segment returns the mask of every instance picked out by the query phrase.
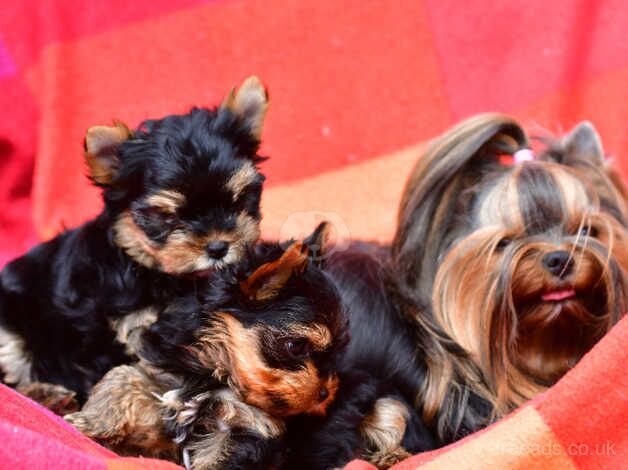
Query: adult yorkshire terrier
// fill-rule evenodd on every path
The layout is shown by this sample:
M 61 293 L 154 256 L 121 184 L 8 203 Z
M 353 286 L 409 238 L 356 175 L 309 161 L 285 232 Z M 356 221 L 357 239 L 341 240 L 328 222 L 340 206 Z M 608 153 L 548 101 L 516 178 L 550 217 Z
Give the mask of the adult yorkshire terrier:
M 85 158 L 90 178 L 101 190 L 105 208 L 99 216 L 76 229 L 66 231 L 8 264 L 0 275 L 0 379 L 49 404 L 47 393 L 58 394 L 61 401 L 74 392 L 82 399 L 95 382 L 113 366 L 129 360 L 129 338 L 139 329 L 156 320 L 156 309 L 173 297 L 194 288 L 195 280 L 219 268 L 237 263 L 259 236 L 260 195 L 264 178 L 258 171 L 260 135 L 268 103 L 266 90 L 256 77 L 250 77 L 216 109 L 194 109 L 187 114 L 146 121 L 134 132 L 121 123 L 89 128 L 85 138 Z M 63 387 L 71 391 L 64 395 Z
M 434 428 L 441 443 L 450 442 L 499 418 L 558 381 L 619 319 L 628 308 L 628 242 L 626 189 L 604 155 L 599 137 L 591 123 L 583 122 L 559 140 L 544 139 L 545 149 L 536 158 L 529 149 L 528 136 L 515 120 L 499 114 L 484 114 L 464 121 L 435 140 L 416 166 L 405 189 L 399 215 L 399 224 L 392 248 L 396 298 L 421 335 L 428 375 L 418 392 L 424 421 Z
M 83 432 L 118 451 L 179 458 L 194 469 L 267 468 L 272 463 L 285 429 L 285 418 L 301 414 L 323 415 L 334 398 L 338 384 L 335 357 L 347 341 L 346 324 L 339 296 L 329 277 L 311 260 L 308 245 L 322 246 L 325 228 L 323 223 L 305 242 L 294 242 L 285 249 L 278 245 L 266 244 L 238 265 L 215 274 L 198 295 L 185 296 L 172 303 L 143 335 L 139 354 L 141 361 L 134 366 L 120 366 L 113 369 L 96 385 L 82 411 L 65 417 Z

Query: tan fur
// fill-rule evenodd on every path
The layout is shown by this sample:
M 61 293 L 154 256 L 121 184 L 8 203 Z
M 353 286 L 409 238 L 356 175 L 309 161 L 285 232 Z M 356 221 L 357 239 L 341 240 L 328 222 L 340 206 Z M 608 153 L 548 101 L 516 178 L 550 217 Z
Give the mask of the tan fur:
M 391 398 L 381 398 L 376 401 L 373 412 L 365 418 L 360 427 L 360 433 L 368 442 L 370 451 L 367 457 L 368 461 L 380 468 L 387 468 L 410 455 L 401 445 L 406 428 L 409 411 L 403 403 Z
M 77 411 L 80 407 L 75 397 L 76 393 L 60 385 L 41 382 L 33 382 L 27 385 L 18 387 L 17 391 L 61 416 Z
M 67 415 L 65 419 L 89 437 L 97 440 L 116 452 L 125 455 L 141 455 L 176 460 L 181 453 L 191 455 L 191 465 L 194 470 L 220 468 L 221 463 L 227 458 L 235 444 L 232 437 L 233 428 L 239 431 L 244 429 L 268 439 L 276 438 L 286 430 L 283 421 L 267 414 L 262 410 L 244 403 L 236 392 L 227 388 L 205 392 L 185 400 L 180 397 L 180 388 L 166 389 L 178 383 L 173 377 L 167 377 L 165 381 L 159 379 L 160 371 L 137 364 L 133 366 L 119 366 L 109 371 L 93 389 L 87 402 L 80 412 Z M 179 428 L 187 431 L 172 440 L 163 433 L 165 420 L 174 420 Z
M 117 149 L 120 144 L 132 136 L 132 132 L 123 124 L 119 122 L 115 122 L 114 126 L 95 126 L 90 128 L 87 132 L 85 139 L 85 160 L 88 167 L 90 176 L 94 182 L 105 185 L 110 184 L 118 168 L 118 163 Z
M 0 326 L 0 370 L 4 375 L 4 382 L 10 384 L 17 386 L 26 386 L 33 380 L 32 373 L 32 361 L 30 355 L 26 349 L 24 340 L 18 335 L 10 332 Z
M 117 245 L 124 249 L 128 255 L 141 264 L 150 268 L 158 268 L 165 272 L 175 274 L 187 273 L 221 267 L 236 261 L 244 254 L 247 246 L 255 242 L 259 237 L 259 224 L 250 216 L 243 214 L 238 215 L 235 229 L 231 232 L 213 232 L 206 235 L 200 236 L 178 229 L 172 232 L 163 246 L 153 243 L 147 236 L 135 223 L 130 211 L 124 211 L 114 224 L 115 241 Z M 213 241 L 226 241 L 230 243 L 229 251 L 224 258 L 218 261 L 209 258 L 206 252 L 206 246 Z M 159 202 L 167 204 L 168 200 L 161 193 Z
M 163 190 L 147 197 L 145 202 L 150 206 L 159 208 L 167 212 L 173 213 L 185 204 L 186 199 L 184 195 L 174 190 Z
M 136 225 L 130 211 L 124 211 L 115 222 L 113 227 L 115 242 L 118 246 L 124 249 L 129 256 L 139 263 L 149 268 L 153 268 L 157 266 L 157 261 L 155 257 L 155 248 L 153 248 L 145 233 Z
M 123 365 L 110 370 L 93 389 L 81 412 L 66 415 L 65 419 L 90 438 L 97 440 L 118 453 L 129 455 L 141 454 L 147 456 L 174 458 L 175 445 L 162 432 L 162 405 L 155 396 L 165 391 L 139 367 Z
M 564 199 L 567 212 L 566 218 L 580 218 L 582 214 L 586 214 L 599 209 L 599 201 L 595 196 L 595 192 L 591 187 L 588 191 L 585 184 L 579 176 L 575 172 L 562 168 L 557 164 L 551 171 L 552 176 L 559 186 L 561 194 Z M 545 168 L 551 168 L 551 164 L 547 163 Z
M 295 325 L 289 328 L 290 335 L 307 338 L 309 342 L 313 345 L 315 350 L 323 351 L 331 345 L 333 339 L 330 331 L 327 326 L 319 324 L 311 324 L 307 325 Z
M 253 135 L 259 139 L 262 133 L 263 123 L 268 106 L 268 95 L 266 90 L 260 80 L 256 76 L 251 76 L 244 81 L 236 93 L 232 90 L 224 99 L 220 107 L 229 109 L 235 114 L 241 117 L 250 128 Z
M 627 230 L 612 214 L 627 218 L 626 188 L 604 155 L 598 133 L 590 123 L 581 123 L 562 140 L 547 139 L 548 149 L 532 160 L 509 167 L 500 157 L 530 147 L 527 134 L 513 118 L 498 114 L 482 114 L 465 120 L 435 139 L 416 165 L 405 188 L 399 212 L 399 224 L 392 247 L 392 264 L 395 275 L 392 290 L 407 316 L 416 322 L 426 341 L 427 380 L 417 395 L 426 422 L 434 426 L 441 437 L 449 439 L 461 416 L 475 427 L 506 414 L 556 381 L 622 316 L 628 294 L 625 280 L 628 267 Z M 543 255 L 556 250 L 569 251 L 574 271 L 562 280 L 542 266 Z M 486 422 L 470 413 L 464 395 L 469 388 L 493 406 L 494 414 Z M 562 302 L 542 301 L 544 294 L 573 289 L 576 296 Z M 523 226 L 533 216 L 550 213 L 556 225 Z M 468 354 L 451 353 L 450 338 Z M 590 225 L 598 235 L 581 235 L 581 231 Z M 418 307 L 432 301 L 433 315 Z
M 111 322 L 112 329 L 116 332 L 116 340 L 124 345 L 128 354 L 135 354 L 139 349 L 141 336 L 142 332 L 157 320 L 157 311 L 153 306 L 145 308 L 116 319 Z
M 217 378 L 230 381 L 233 389 L 238 390 L 245 401 L 275 415 L 287 416 L 301 413 L 324 414 L 328 405 L 333 401 L 338 385 L 337 377 L 325 378 L 319 377 L 316 367 L 308 359 L 302 368 L 296 371 L 277 370 L 266 366 L 260 350 L 260 327 L 246 328 L 230 315 L 223 313 L 218 315 L 214 324 L 200 335 L 194 350 L 204 366 L 214 370 Z M 272 395 L 281 397 L 286 403 L 287 407 L 278 409 L 272 399 Z M 318 395 L 322 386 L 329 390 L 329 397 L 321 402 Z M 287 336 L 305 332 L 300 325 L 295 333 L 288 327 L 282 334 Z M 321 329 L 314 326 L 310 332 L 319 337 Z
M 204 435 L 194 437 L 191 441 L 186 442 L 183 452 L 190 455 L 191 468 L 196 470 L 213 469 L 219 469 L 224 461 L 231 452 L 232 446 L 237 445 L 232 438 L 232 432 L 234 428 L 240 430 L 244 429 L 261 436 L 265 439 L 271 439 L 280 436 L 285 430 L 284 422 L 269 415 L 257 408 L 244 403 L 232 390 L 227 388 L 204 393 L 189 400 L 179 407 L 171 414 L 170 419 L 174 419 L 182 426 L 188 426 L 196 429 L 195 433 L 200 433 L 199 428 L 205 430 Z M 212 412 L 207 415 L 208 408 Z
M 511 215 L 519 211 L 516 199 L 499 188 L 516 188 L 516 184 L 499 181 L 482 202 L 480 212 L 481 228 L 452 247 L 441 264 L 434 283 L 434 317 L 448 334 L 469 353 L 470 357 L 484 373 L 485 389 L 471 367 L 459 369 L 470 383 L 477 383 L 479 393 L 493 403 L 499 416 L 504 414 L 546 389 L 541 383 L 552 383 L 566 373 L 601 337 L 618 320 L 611 315 L 596 316 L 583 310 L 575 310 L 567 321 L 557 317 L 555 326 L 550 322 L 552 306 L 522 315 L 512 303 L 506 307 L 515 320 L 493 319 L 493 311 L 507 316 L 502 306 L 496 304 L 497 294 L 496 278 L 491 277 L 492 265 L 501 255 L 494 247 L 503 234 L 518 236 L 525 228 Z M 564 249 L 572 254 L 575 272 L 569 285 L 581 293 L 598 289 L 611 306 L 616 304 L 613 282 L 606 270 L 607 260 L 594 251 L 579 248 L 570 243 L 561 245 L 529 242 L 512 261 L 513 280 L 511 288 L 516 295 L 536 298 L 556 284 L 556 278 L 542 268 L 541 258 L 548 252 Z M 566 205 L 564 224 L 576 234 L 585 222 L 599 226 L 598 240 L 608 247 L 615 246 L 609 238 L 625 239 L 625 229 L 619 227 L 611 216 L 599 212 L 599 202 L 595 193 L 575 171 L 558 164 L 544 162 L 545 168 L 554 178 Z M 429 389 L 429 406 L 438 406 L 439 397 L 454 370 L 449 368 L 436 379 L 441 385 Z M 500 330 L 493 331 L 493 325 L 516 321 L 519 338 L 513 345 L 513 339 Z M 628 258 L 625 251 L 610 248 L 610 253 L 628 269 Z M 519 171 L 514 171 L 507 179 L 516 180 Z M 570 340 L 570 327 L 579 340 Z M 502 208 L 492 202 L 502 199 Z M 586 334 L 578 332 L 578 325 L 585 329 Z
M 296 272 L 303 270 L 308 260 L 307 254 L 307 250 L 301 242 L 296 242 L 291 245 L 277 261 L 267 263 L 261 266 L 241 284 L 242 291 L 252 299 L 263 301 L 271 300 L 279 292 L 292 276 Z
M 515 178 L 500 180 L 484 198 L 482 202 L 482 211 L 478 214 L 476 223 L 479 227 L 502 226 L 521 226 L 523 222 L 520 213 L 518 209 L 519 205 L 518 194 Z
M 174 408 L 174 419 L 181 425 L 197 422 L 202 411 L 209 403 L 214 412 L 210 418 L 216 421 L 218 426 L 224 429 L 233 427 L 253 430 L 265 439 L 277 437 L 283 432 L 285 426 L 283 421 L 274 418 L 258 408 L 243 402 L 236 392 L 228 388 L 208 391 L 183 402 L 176 404 Z
M 256 179 L 257 175 L 257 171 L 251 162 L 245 162 L 229 179 L 226 184 L 226 187 L 233 192 L 234 202 L 239 197 L 242 191 Z

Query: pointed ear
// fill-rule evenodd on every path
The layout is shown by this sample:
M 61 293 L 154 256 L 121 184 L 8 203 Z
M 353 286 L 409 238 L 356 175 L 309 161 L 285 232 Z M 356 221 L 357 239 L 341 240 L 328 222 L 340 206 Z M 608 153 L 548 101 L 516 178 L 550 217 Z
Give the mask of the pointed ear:
M 331 225 L 325 221 L 319 224 L 311 235 L 306 238 L 303 243 L 308 249 L 310 258 L 311 258 L 317 267 L 321 267 L 323 263 L 323 260 L 327 252 L 327 246 L 331 230 Z
M 278 260 L 264 264 L 260 267 L 244 281 L 240 283 L 241 290 L 252 300 L 263 301 L 269 300 L 275 297 L 278 293 L 295 273 L 303 271 L 308 260 L 308 251 L 302 242 L 293 242 Z
M 570 164 L 587 163 L 602 166 L 605 160 L 601 141 L 600 137 L 592 123 L 588 121 L 583 121 L 574 127 L 568 135 L 564 137 L 563 143 L 565 150 L 565 164 Z
M 90 128 L 87 132 L 84 143 L 85 151 L 85 158 L 89 171 L 90 178 L 99 186 L 106 186 L 110 184 L 119 169 L 119 146 L 133 135 L 127 126 L 120 122 L 115 121 L 113 126 L 95 126 Z
M 251 76 L 244 81 L 236 93 L 233 88 L 225 98 L 221 104 L 221 108 L 228 109 L 242 118 L 245 123 L 249 128 L 252 135 L 259 140 L 262 133 L 264 119 L 268 106 L 268 94 L 266 89 L 257 76 Z

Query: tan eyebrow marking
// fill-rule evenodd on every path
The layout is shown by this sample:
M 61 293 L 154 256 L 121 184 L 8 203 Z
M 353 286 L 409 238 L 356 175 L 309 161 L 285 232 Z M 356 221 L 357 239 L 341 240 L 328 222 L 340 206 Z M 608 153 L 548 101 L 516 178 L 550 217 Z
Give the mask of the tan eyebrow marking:
M 234 193 L 234 201 L 246 187 L 254 181 L 257 175 L 257 171 L 251 162 L 245 162 L 229 179 L 226 184 L 226 187 Z
M 174 190 L 162 190 L 150 196 L 146 199 L 146 203 L 153 207 L 157 207 L 169 212 L 174 212 L 185 203 L 186 199 L 184 195 Z

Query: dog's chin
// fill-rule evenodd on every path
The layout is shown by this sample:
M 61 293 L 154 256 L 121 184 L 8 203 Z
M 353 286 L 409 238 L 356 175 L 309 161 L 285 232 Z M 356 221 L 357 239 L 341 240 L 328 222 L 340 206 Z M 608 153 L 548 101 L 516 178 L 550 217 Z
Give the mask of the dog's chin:
M 525 372 L 541 383 L 546 382 L 549 386 L 576 364 L 582 356 L 592 348 L 611 327 L 609 308 L 604 288 L 597 288 L 587 291 L 580 291 L 566 286 L 540 292 L 535 301 L 526 300 L 518 309 L 517 345 L 516 350 L 517 362 Z
M 181 273 L 182 276 L 190 278 L 203 279 L 205 279 L 211 276 L 217 269 L 218 268 L 211 268 Z
M 612 281 L 605 279 L 601 279 L 597 282 L 559 282 L 544 286 L 540 289 L 526 292 L 521 290 L 513 292 L 513 298 L 519 321 L 522 325 L 529 324 L 536 328 L 543 328 L 552 325 L 556 322 L 561 322 L 565 317 L 571 318 L 570 324 L 594 325 L 611 315 L 609 310 L 615 307 L 609 304 L 607 297 L 607 283 Z
M 224 268 L 228 264 L 219 262 L 217 263 L 213 263 L 205 267 L 198 269 L 188 270 L 175 274 L 190 278 L 204 279 L 210 277 L 214 273 L 219 270 Z
M 187 263 L 181 266 L 168 265 L 168 269 L 164 269 L 164 272 L 171 275 L 192 278 L 199 278 L 201 279 L 209 277 L 215 272 L 224 268 L 227 266 L 236 262 L 236 257 L 229 253 L 223 258 L 218 260 L 208 259 L 203 256 L 192 263 Z

